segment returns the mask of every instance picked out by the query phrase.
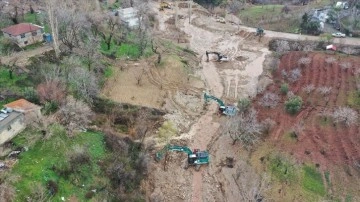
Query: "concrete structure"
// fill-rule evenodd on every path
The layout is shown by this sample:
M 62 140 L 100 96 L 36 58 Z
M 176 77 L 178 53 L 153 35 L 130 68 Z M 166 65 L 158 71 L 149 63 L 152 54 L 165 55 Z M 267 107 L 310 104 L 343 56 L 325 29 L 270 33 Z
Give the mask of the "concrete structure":
M 27 124 L 42 115 L 40 111 L 41 107 L 34 104 L 24 99 L 20 99 L 13 102 L 6 104 L 4 109 L 0 110 L 0 146 L 4 144 L 5 142 L 9 141 L 13 138 L 19 133 L 24 130 Z
M 14 25 L 5 28 L 1 30 L 3 33 L 4 37 L 11 39 L 13 41 L 21 47 L 22 47 L 39 42 L 43 41 L 43 27 L 29 23 L 22 23 Z
M 21 113 L 8 108 L 9 109 L 1 110 L 0 115 L 0 145 L 2 145 L 6 142 L 11 140 L 13 138 L 19 133 L 23 130 L 25 129 L 26 125 L 24 121 L 24 114 Z
M 135 27 L 139 26 L 139 21 L 138 10 L 136 8 L 130 7 L 129 8 L 119 9 L 118 12 L 119 18 L 120 18 L 122 22 L 126 23 L 130 28 L 137 28 Z
M 42 116 L 41 113 L 41 107 L 30 102 L 24 99 L 20 99 L 13 102 L 4 105 L 4 107 L 13 109 L 14 110 L 18 112 L 23 113 L 25 118 L 25 122 L 28 123 L 32 121 L 34 119 Z

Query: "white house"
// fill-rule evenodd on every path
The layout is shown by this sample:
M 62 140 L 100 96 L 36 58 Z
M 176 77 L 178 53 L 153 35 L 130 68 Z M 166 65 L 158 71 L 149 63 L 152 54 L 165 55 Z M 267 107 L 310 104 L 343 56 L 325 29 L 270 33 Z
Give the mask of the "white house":
M 122 22 L 125 22 L 130 28 L 134 28 L 138 26 L 139 25 L 139 21 L 138 10 L 136 8 L 130 7 L 128 8 L 120 9 L 118 10 L 118 14 Z
M 340 1 L 336 3 L 335 7 L 344 9 L 348 9 L 349 7 L 349 6 L 348 2 L 344 2 Z
M 22 47 L 39 42 L 43 41 L 43 27 L 30 23 L 21 23 L 19 24 L 13 25 L 5 28 L 0 31 L 2 31 L 5 38 L 9 38 L 21 47 Z

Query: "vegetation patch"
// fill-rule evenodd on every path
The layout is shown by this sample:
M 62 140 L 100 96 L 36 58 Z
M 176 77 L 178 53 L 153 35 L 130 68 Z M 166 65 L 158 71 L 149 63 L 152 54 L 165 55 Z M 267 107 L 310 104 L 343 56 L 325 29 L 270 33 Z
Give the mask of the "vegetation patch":
M 288 159 L 280 155 L 276 155 L 269 158 L 269 167 L 272 174 L 281 181 L 286 182 L 295 182 L 298 176 L 297 171 L 295 165 L 288 160 Z
M 358 109 L 360 109 L 360 91 L 354 91 L 350 93 L 349 94 L 347 98 L 347 103 L 350 107 Z
M 91 189 L 99 188 L 104 185 L 98 181 L 106 181 L 97 162 L 105 157 L 106 153 L 103 134 L 92 132 L 81 133 L 71 138 L 67 136 L 64 129 L 58 125 L 54 125 L 51 130 L 52 136 L 47 140 L 43 141 L 39 141 L 30 149 L 20 155 L 19 160 L 11 172 L 15 175 L 19 176 L 19 180 L 14 183 L 15 188 L 19 191 L 16 196 L 16 201 L 25 201 L 28 197 L 37 198 L 33 188 L 36 184 L 41 185 L 45 193 L 41 193 L 45 196 L 51 197 L 55 201 L 60 201 L 60 197 L 69 197 L 73 195 L 80 199 L 84 199 L 86 193 Z M 19 136 L 13 141 L 19 146 L 26 146 L 27 142 L 23 141 L 27 137 Z M 56 188 L 56 193 L 48 187 L 52 189 Z
M 312 192 L 321 196 L 324 196 L 326 193 L 321 173 L 317 171 L 314 167 L 306 165 L 306 166 L 303 167 L 303 175 L 302 184 L 304 189 L 308 191 Z

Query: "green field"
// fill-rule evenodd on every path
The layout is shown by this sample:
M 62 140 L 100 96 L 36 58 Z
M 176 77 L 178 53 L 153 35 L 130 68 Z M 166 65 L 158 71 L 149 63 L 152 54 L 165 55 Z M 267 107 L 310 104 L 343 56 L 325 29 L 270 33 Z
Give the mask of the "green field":
M 61 196 L 67 198 L 71 196 L 75 196 L 79 199 L 85 199 L 85 195 L 92 189 L 99 189 L 107 183 L 107 179 L 104 176 L 97 162 L 105 157 L 106 152 L 103 135 L 99 133 L 89 132 L 79 134 L 73 137 L 68 137 L 61 126 L 56 125 L 50 130 L 53 134 L 50 139 L 42 141 L 38 141 L 25 152 L 21 154 L 18 162 L 12 170 L 12 174 L 19 177 L 13 184 L 17 191 L 16 197 L 16 201 L 26 201 L 26 197 L 29 196 L 36 198 L 36 193 L 42 190 L 49 197 L 51 197 L 51 201 L 60 201 Z M 89 156 L 90 161 L 85 162 L 78 165 L 72 164 L 71 156 L 82 149 L 86 151 Z M 27 146 L 28 138 L 28 133 L 24 132 L 15 138 L 13 141 L 17 146 Z M 51 181 L 57 183 L 57 192 L 51 196 L 49 189 L 46 185 Z M 65 173 L 66 169 L 71 169 L 75 173 Z M 40 135 L 33 132 L 32 135 Z M 59 172 L 63 169 L 64 173 Z

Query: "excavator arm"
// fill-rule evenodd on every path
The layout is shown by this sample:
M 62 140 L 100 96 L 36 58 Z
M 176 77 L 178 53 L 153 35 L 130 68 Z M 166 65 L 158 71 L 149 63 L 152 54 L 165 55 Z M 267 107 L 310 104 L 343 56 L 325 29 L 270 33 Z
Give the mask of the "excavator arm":
M 171 145 L 169 144 L 167 145 L 161 150 L 156 153 L 156 160 L 159 161 L 161 160 L 168 150 L 169 151 L 175 151 L 184 152 L 188 154 L 189 155 L 193 153 L 190 148 L 186 147 L 187 146 L 183 146 Z
M 216 61 L 220 62 L 222 58 L 227 58 L 227 57 L 223 55 L 218 52 L 216 52 L 206 51 L 207 61 L 209 61 L 209 54 L 216 54 L 218 58 L 218 60 Z
M 221 107 L 225 107 L 225 106 L 224 102 L 220 99 L 214 96 L 210 95 L 208 95 L 205 91 L 204 96 L 204 98 L 207 103 L 210 99 L 211 99 L 216 101 L 219 105 Z

